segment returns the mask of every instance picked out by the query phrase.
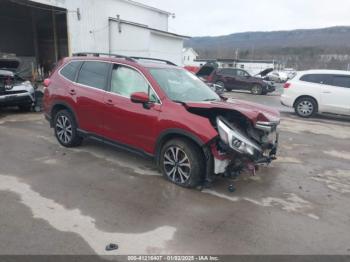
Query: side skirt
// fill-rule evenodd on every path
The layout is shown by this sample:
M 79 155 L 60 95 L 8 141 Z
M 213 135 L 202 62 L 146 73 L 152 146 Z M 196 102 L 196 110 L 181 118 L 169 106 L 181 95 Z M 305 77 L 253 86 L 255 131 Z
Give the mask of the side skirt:
M 84 131 L 85 130 L 78 129 L 78 134 L 85 138 L 90 138 L 94 140 L 111 146 L 115 148 L 130 152 L 131 153 L 138 155 L 142 157 L 151 159 L 155 161 L 155 156 L 144 151 L 140 149 L 136 148 L 114 141 L 111 140 L 95 134 Z

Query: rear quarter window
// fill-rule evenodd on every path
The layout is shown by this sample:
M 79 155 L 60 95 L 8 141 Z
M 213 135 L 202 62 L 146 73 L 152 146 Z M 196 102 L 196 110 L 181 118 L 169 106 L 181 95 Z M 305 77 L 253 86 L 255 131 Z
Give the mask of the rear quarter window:
M 74 61 L 69 63 L 63 67 L 60 72 L 62 76 L 63 76 L 67 79 L 74 82 L 76 79 L 77 74 L 80 67 L 82 63 L 81 61 Z
M 336 86 L 341 87 L 350 88 L 350 76 L 342 75 L 337 75 L 333 76 L 333 85 Z
M 225 75 L 234 76 L 236 75 L 236 71 L 232 69 L 221 69 L 219 72 L 220 75 Z

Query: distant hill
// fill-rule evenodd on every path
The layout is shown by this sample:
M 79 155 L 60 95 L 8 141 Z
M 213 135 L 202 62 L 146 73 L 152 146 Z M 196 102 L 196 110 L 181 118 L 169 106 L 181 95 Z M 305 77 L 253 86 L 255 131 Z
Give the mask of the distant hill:
M 200 54 L 201 58 L 235 58 L 237 50 L 241 59 L 271 59 L 280 60 L 289 67 L 298 67 L 299 69 L 316 68 L 324 68 L 345 69 L 350 61 L 350 27 L 343 26 L 341 27 L 335 27 L 319 29 L 308 29 L 288 31 L 262 32 L 254 32 L 238 33 L 224 36 L 212 37 L 195 37 L 184 42 L 186 47 L 192 47 Z

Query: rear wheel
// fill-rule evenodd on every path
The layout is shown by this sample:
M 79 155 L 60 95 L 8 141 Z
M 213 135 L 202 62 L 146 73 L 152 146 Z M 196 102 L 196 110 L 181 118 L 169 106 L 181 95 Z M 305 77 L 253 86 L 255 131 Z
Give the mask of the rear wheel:
M 54 124 L 55 134 L 57 139 L 62 146 L 67 147 L 76 147 L 82 144 L 83 138 L 78 135 L 76 122 L 72 114 L 67 110 L 62 110 L 57 113 L 54 119 Z
M 262 95 L 263 93 L 263 89 L 261 85 L 256 84 L 254 85 L 253 85 L 251 89 L 251 93 L 254 95 Z
M 204 170 L 204 162 L 203 158 L 202 153 L 199 147 L 192 142 L 188 140 L 184 139 L 173 139 L 166 143 L 162 148 L 161 153 L 160 166 L 164 177 L 171 182 L 183 187 L 189 188 L 193 188 L 199 185 L 203 178 Z
M 232 91 L 232 89 L 228 89 L 225 85 L 225 83 L 221 81 L 219 81 L 215 83 L 217 85 L 222 87 L 222 88 L 227 90 L 228 91 Z
M 297 100 L 297 101 L 295 104 L 295 111 L 298 116 L 305 118 L 309 118 L 313 116 L 314 116 L 317 111 L 317 102 L 312 98 L 308 97 L 304 97 Z

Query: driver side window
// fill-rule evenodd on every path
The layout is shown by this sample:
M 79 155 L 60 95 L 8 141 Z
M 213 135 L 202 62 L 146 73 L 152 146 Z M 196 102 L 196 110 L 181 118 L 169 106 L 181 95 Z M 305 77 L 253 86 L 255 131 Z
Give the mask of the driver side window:
M 145 79 L 140 73 L 135 70 L 128 67 L 116 65 L 113 68 L 111 78 L 111 92 L 122 96 L 130 98 L 133 93 L 138 92 L 143 92 L 149 94 L 150 101 L 155 103 L 159 103 L 157 96 L 153 90 Z

